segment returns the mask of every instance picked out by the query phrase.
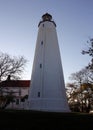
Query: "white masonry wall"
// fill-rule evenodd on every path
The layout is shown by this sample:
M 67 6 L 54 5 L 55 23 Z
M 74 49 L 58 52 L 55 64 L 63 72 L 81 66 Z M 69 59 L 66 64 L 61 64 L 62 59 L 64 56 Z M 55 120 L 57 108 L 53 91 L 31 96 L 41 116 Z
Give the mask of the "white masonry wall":
M 67 101 L 65 89 L 63 72 L 62 67 L 60 54 L 58 42 L 56 29 L 54 23 L 49 21 L 44 21 L 46 22 L 42 22 L 39 27 L 37 40 L 36 45 L 34 60 L 33 65 L 31 80 L 31 86 L 29 90 L 29 96 L 28 100 L 29 104 L 29 109 L 47 111 L 69 111 L 69 109 Z

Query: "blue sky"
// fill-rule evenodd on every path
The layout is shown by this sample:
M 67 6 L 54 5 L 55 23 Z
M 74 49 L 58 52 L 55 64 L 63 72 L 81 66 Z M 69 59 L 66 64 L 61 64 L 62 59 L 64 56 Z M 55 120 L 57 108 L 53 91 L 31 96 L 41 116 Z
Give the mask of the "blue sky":
M 26 66 L 25 72 L 22 77 L 24 79 L 30 79 L 31 77 L 32 67 L 33 61 L 36 42 L 38 29 L 38 24 L 41 19 L 42 15 L 47 12 L 51 14 L 53 18 L 53 19 L 57 25 L 56 29 L 57 31 L 58 38 L 61 56 L 65 82 L 67 83 L 69 80 L 69 76 L 73 73 L 80 70 L 81 69 L 87 65 L 90 60 L 91 59 L 87 56 L 83 56 L 81 53 L 82 49 L 86 49 L 87 48 L 87 44 L 86 42 L 89 38 L 93 37 L 93 0 L 0 0 L 0 51 L 7 53 L 13 56 L 24 56 L 28 61 L 27 65 Z

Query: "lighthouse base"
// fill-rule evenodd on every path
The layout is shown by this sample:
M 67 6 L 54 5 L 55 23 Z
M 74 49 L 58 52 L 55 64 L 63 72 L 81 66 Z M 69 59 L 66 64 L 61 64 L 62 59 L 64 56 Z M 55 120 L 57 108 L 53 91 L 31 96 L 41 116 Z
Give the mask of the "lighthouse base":
M 48 111 L 53 112 L 51 111 L 56 112 L 70 112 L 69 107 L 68 109 L 68 104 L 65 103 L 67 102 L 63 99 L 58 99 L 60 98 L 56 99 L 52 98 L 54 99 L 44 98 L 43 99 L 41 98 L 37 99 L 39 98 L 35 99 L 37 98 L 34 99 L 33 97 L 30 101 L 28 101 L 29 106 L 28 107 L 29 110 L 35 110 L 44 111 Z

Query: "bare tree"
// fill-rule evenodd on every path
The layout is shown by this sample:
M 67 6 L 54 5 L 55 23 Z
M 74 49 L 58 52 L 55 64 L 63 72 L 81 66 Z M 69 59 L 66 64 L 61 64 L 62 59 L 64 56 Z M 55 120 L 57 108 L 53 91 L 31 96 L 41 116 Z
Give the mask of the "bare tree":
M 14 79 L 19 79 L 20 78 L 22 73 L 24 70 L 25 65 L 27 61 L 23 56 L 17 57 L 13 56 L 15 57 L 12 57 L 8 54 L 0 52 L 0 82 L 4 80 L 9 76 L 7 75 L 11 75 L 11 78 Z
M 69 93 L 71 93 L 68 95 L 70 95 L 68 99 L 68 101 L 70 104 L 71 108 L 74 108 L 71 110 L 75 111 L 73 110 L 80 110 L 82 112 L 90 112 L 88 111 L 92 108 L 93 102 L 92 100 L 93 96 L 93 86 L 92 84 L 93 82 L 91 82 L 92 78 L 90 77 L 93 77 L 93 73 L 91 73 L 90 69 L 89 69 L 85 67 L 85 68 L 75 73 L 72 73 L 70 77 L 71 80 L 75 82 L 71 83 L 70 85 L 69 83 L 67 87 L 71 88 Z M 79 106 L 79 109 L 74 109 L 77 108 L 78 108 Z M 80 105 L 77 105 L 78 104 Z
M 68 78 L 72 80 L 73 80 L 76 85 L 79 86 L 83 83 L 87 83 L 90 82 L 89 75 L 91 78 L 91 73 L 86 67 L 77 72 L 70 74 L 72 75 Z
M 78 89 L 76 83 L 75 82 L 73 83 L 67 83 L 66 87 L 67 89 L 66 88 L 66 93 L 68 98 L 66 99 L 68 99 L 68 103 L 71 110 L 72 111 L 79 111 L 79 106 L 80 104 L 78 100 Z
M 72 73 L 70 77 L 69 77 L 72 81 L 72 83 L 68 83 L 67 86 L 67 91 L 68 101 L 70 105 L 71 108 L 76 108 L 74 107 L 78 108 L 79 106 L 80 111 L 84 112 L 86 112 L 84 111 L 89 112 L 90 109 L 93 109 L 93 39 L 89 39 L 89 41 L 87 41 L 88 45 L 87 49 L 83 50 L 82 49 L 82 54 L 84 55 L 86 54 L 90 56 L 91 58 L 91 60 L 86 67 L 75 73 Z
M 23 72 L 25 68 L 25 66 L 27 62 L 27 61 L 23 56 L 17 57 L 13 56 L 13 57 L 6 53 L 4 53 L 0 52 L 0 109 L 2 109 L 6 108 L 6 107 L 11 101 L 12 103 L 15 96 L 11 94 L 13 93 L 9 92 L 6 92 L 6 95 L 3 95 L 4 91 L 3 86 L 2 88 L 2 84 L 5 80 L 9 80 L 11 76 L 11 79 L 16 79 L 16 80 L 20 79 Z
M 91 60 L 87 67 L 89 69 L 92 71 L 93 71 L 93 38 L 91 38 L 91 40 L 90 38 L 88 42 L 87 40 L 88 46 L 86 50 L 82 50 L 82 53 L 83 55 L 88 54 L 91 58 Z

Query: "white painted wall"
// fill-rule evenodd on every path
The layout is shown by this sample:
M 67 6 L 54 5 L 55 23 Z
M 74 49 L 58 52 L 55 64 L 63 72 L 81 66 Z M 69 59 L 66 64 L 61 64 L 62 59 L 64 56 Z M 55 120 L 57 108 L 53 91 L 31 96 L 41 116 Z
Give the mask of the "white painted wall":
M 39 27 L 37 39 L 36 44 L 35 54 L 34 59 L 32 72 L 31 81 L 31 85 L 29 91 L 29 96 L 28 100 L 29 104 L 29 109 L 39 110 L 48 111 L 69 111 L 69 109 L 67 101 L 65 89 L 63 72 L 62 67 L 60 54 L 58 42 L 56 29 L 54 23 L 49 21 L 45 21 L 41 23 Z M 42 68 L 40 68 L 40 64 L 42 64 Z M 43 43 L 43 44 L 41 43 L 42 41 Z M 40 95 L 37 94 L 40 93 Z

